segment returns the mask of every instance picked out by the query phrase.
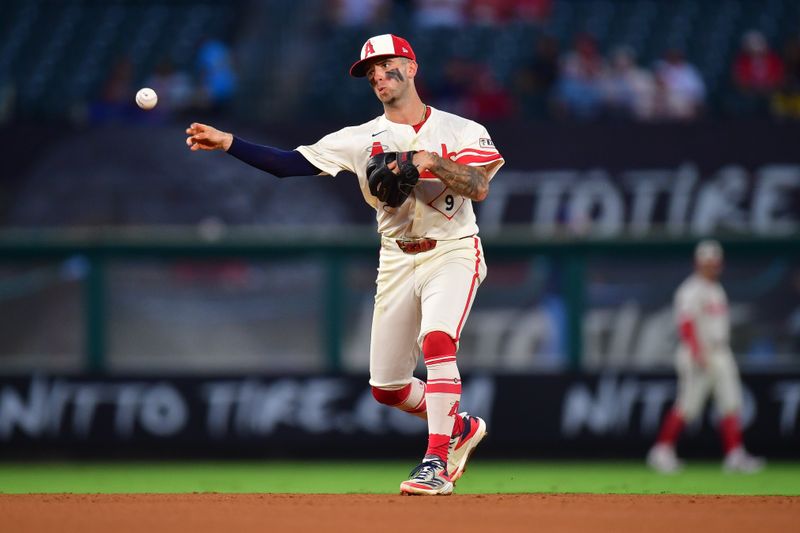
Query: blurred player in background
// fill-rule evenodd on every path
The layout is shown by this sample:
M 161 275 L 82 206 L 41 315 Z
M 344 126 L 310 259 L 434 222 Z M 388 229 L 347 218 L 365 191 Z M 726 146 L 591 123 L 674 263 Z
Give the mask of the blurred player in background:
M 486 269 L 472 202 L 485 199 L 491 179 L 504 162 L 485 128 L 478 123 L 428 107 L 421 100 L 414 85 L 418 67 L 411 45 L 404 39 L 388 34 L 369 38 L 362 48 L 360 58 L 349 70 L 353 77 L 366 77 L 384 109 L 384 114 L 366 123 L 329 134 L 316 143 L 289 151 L 253 144 L 203 124 L 192 124 L 187 130 L 187 144 L 194 150 L 223 150 L 245 162 L 279 177 L 323 174 L 336 175 L 343 170 L 356 174 L 366 202 L 376 210 L 378 230 L 382 237 L 371 338 L 370 382 L 375 400 L 428 420 L 428 446 L 421 463 L 400 486 L 402 494 L 451 494 L 455 482 L 463 473 L 469 456 L 486 433 L 484 420 L 458 411 L 462 385 L 456 361 L 459 338 Z M 373 190 L 372 162 L 383 153 L 397 156 L 383 166 L 384 183 L 399 174 L 416 173 L 410 194 L 395 206 L 380 200 Z M 427 370 L 427 383 L 412 376 L 421 353 Z
M 718 281 L 723 266 L 723 253 L 719 242 L 706 240 L 699 243 L 694 251 L 695 269 L 692 275 L 679 286 L 674 299 L 675 316 L 680 338 L 677 354 L 678 394 L 675 404 L 663 421 L 657 441 L 648 453 L 647 462 L 650 467 L 665 474 L 675 472 L 682 468 L 682 462 L 676 457 L 675 444 L 684 426 L 700 417 L 709 395 L 713 393 L 716 409 L 721 419 L 719 428 L 725 454 L 723 467 L 726 471 L 750 473 L 763 469 L 764 461 L 749 454 L 743 446 L 740 424 L 740 412 L 742 404 L 741 384 L 736 363 L 729 344 L 730 323 L 726 293 Z

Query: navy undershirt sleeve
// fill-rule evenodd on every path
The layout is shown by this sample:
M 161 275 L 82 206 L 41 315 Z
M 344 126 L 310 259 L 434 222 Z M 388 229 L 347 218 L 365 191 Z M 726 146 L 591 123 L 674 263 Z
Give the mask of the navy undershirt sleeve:
M 323 172 L 308 161 L 302 154 L 295 150 L 287 151 L 264 145 L 253 144 L 234 136 L 233 141 L 227 153 L 252 166 L 280 178 L 292 176 L 307 176 L 318 175 Z

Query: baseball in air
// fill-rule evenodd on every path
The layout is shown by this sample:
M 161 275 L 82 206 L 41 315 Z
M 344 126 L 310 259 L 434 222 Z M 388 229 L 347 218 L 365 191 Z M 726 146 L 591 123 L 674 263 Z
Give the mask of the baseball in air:
M 158 99 L 156 92 L 150 88 L 141 88 L 136 94 L 135 100 L 137 105 L 142 109 L 147 110 L 151 110 L 156 106 Z

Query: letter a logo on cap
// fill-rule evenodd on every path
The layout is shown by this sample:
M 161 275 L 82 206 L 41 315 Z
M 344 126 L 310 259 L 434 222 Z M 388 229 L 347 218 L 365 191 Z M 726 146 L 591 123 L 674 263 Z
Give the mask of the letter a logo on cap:
M 410 44 L 403 38 L 390 34 L 384 34 L 369 38 L 363 45 L 360 51 L 360 59 L 351 66 L 350 71 L 351 76 L 356 77 L 364 77 L 368 66 L 367 63 L 374 61 L 374 58 L 382 57 L 386 58 L 393 57 L 403 57 L 416 61 L 416 57 Z

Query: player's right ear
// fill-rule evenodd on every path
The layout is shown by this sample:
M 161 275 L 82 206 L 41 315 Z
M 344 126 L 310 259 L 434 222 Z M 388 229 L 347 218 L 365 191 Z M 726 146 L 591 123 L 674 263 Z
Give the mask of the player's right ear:
M 409 78 L 414 78 L 418 70 L 418 63 L 414 60 L 409 60 L 406 66 L 406 73 Z

